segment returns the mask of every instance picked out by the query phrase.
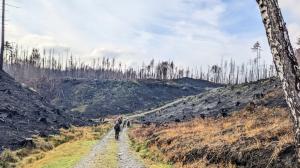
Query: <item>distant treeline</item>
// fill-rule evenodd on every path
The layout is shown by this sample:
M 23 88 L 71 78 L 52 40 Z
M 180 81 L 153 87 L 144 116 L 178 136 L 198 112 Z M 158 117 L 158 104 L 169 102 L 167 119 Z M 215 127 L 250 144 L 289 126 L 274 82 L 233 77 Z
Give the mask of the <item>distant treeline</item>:
M 74 78 L 103 79 L 125 80 L 148 79 L 156 79 L 165 80 L 182 78 L 186 77 L 211 81 L 216 83 L 231 84 L 243 83 L 267 78 L 277 75 L 273 65 L 267 65 L 264 63 L 260 64 L 260 47 L 259 43 L 253 48 L 257 53 L 257 58 L 250 60 L 246 63 L 240 65 L 236 64 L 234 60 L 222 60 L 220 64 L 197 68 L 180 68 L 172 61 L 157 61 L 153 59 L 149 64 L 144 64 L 137 68 L 132 68 L 121 62 L 119 62 L 113 58 L 101 57 L 103 58 L 93 59 L 92 63 L 87 63 L 73 56 L 69 50 L 63 51 L 59 51 L 55 49 L 41 49 L 35 48 L 29 49 L 25 49 L 21 46 L 13 43 L 5 42 L 5 48 L 4 69 L 19 81 L 25 83 L 31 80 L 40 79 Z

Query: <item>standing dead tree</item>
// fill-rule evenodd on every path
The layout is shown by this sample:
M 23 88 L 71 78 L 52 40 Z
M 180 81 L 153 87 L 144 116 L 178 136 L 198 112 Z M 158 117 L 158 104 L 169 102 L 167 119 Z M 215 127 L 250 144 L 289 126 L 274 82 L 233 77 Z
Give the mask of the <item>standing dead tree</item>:
M 260 65 L 261 51 L 261 49 L 262 51 L 261 46 L 259 42 L 256 42 L 253 47 L 254 48 L 250 48 L 255 52 L 256 52 L 256 59 L 255 57 L 254 62 L 256 65 L 256 75 L 257 75 L 256 77 L 259 81 L 260 77 Z
M 300 63 L 300 48 L 299 48 L 295 51 L 296 53 L 296 57 L 298 61 L 299 65 Z M 300 38 L 298 38 L 297 46 L 298 44 L 300 47 Z
M 4 54 L 5 36 L 5 7 L 6 5 L 5 0 L 2 0 L 2 20 L 1 25 L 2 23 L 1 29 L 2 27 L 1 34 L 1 44 L 0 59 L 0 71 L 3 70 L 3 66 Z
M 259 6 L 269 43 L 272 53 L 274 61 L 278 74 L 283 85 L 283 89 L 285 93 L 286 100 L 290 108 L 290 112 L 293 118 L 294 122 L 295 136 L 295 140 L 297 151 L 298 165 L 300 162 L 300 68 L 295 56 L 295 53 L 290 41 L 287 28 L 285 23 L 280 9 L 278 4 L 278 0 L 256 0 Z

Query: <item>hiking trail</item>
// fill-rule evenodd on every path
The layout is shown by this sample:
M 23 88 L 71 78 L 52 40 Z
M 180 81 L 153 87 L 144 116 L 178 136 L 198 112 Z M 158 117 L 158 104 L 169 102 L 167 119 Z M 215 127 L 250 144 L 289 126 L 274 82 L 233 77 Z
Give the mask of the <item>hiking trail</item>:
M 140 158 L 133 153 L 130 148 L 130 141 L 127 134 L 127 128 L 124 128 L 120 133 L 120 137 L 118 141 L 117 142 L 114 138 L 114 131 L 112 130 L 104 137 L 100 140 L 98 144 L 94 146 L 90 153 L 83 158 L 74 168 L 145 168 Z

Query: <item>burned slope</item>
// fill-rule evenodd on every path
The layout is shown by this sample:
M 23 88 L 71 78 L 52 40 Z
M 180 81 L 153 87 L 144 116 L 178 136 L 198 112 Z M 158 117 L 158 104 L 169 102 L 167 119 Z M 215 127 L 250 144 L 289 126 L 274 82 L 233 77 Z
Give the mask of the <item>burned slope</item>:
M 131 139 L 140 144 L 146 144 L 151 154 L 162 157 L 161 159 L 173 164 L 175 168 L 186 168 L 203 167 L 216 168 L 225 167 L 248 168 L 264 168 L 268 167 L 273 168 L 297 168 L 297 163 L 295 155 L 294 137 L 292 123 L 289 116 L 287 108 L 274 108 L 259 106 L 253 111 L 248 111 L 247 108 L 233 113 L 229 116 L 225 118 L 216 118 L 196 119 L 186 122 L 145 125 L 134 128 L 130 134 Z M 139 145 L 134 146 L 139 147 Z
M 175 168 L 208 167 L 237 167 L 241 168 L 262 167 L 291 167 L 289 168 L 297 167 L 295 155 L 294 136 L 292 122 L 288 112 L 289 110 L 285 101 L 280 82 L 274 78 L 260 81 L 252 83 L 213 89 L 201 94 L 180 99 L 157 109 L 132 116 L 140 120 L 144 124 L 132 130 L 130 136 L 137 144 L 147 144 L 148 149 L 153 153 L 169 163 L 173 163 Z
M 195 96 L 191 96 L 177 100 L 177 101 L 164 106 L 155 110 L 149 112 L 145 112 L 145 115 L 139 118 L 143 122 L 160 122 L 181 121 L 188 120 L 199 117 L 220 116 L 227 116 L 232 112 L 240 110 L 248 105 L 253 106 L 263 105 L 267 107 L 287 107 L 281 88 L 280 82 L 277 79 L 273 78 L 271 79 L 263 80 L 256 82 L 251 83 L 232 86 L 228 86 L 220 88 L 213 89 Z
M 43 94 L 53 104 L 65 109 L 70 110 L 76 113 L 81 113 L 84 117 L 93 118 L 108 115 L 125 114 L 144 109 L 148 109 L 162 104 L 180 97 L 197 94 L 211 88 L 219 87 L 220 85 L 201 80 L 196 80 L 185 78 L 184 79 L 167 81 L 153 80 L 122 81 L 114 80 L 97 80 L 75 79 L 65 79 L 46 82 L 41 82 L 37 87 L 39 92 Z
M 24 86 L 18 83 L 12 78 L 4 72 L 0 71 L 0 152 L 5 148 L 9 148 L 14 149 L 20 147 L 25 144 L 25 139 L 29 138 L 33 135 L 40 135 L 42 136 L 55 133 L 60 129 L 58 128 L 67 127 L 71 124 L 79 125 L 84 124 L 80 121 L 75 119 L 76 117 L 68 114 L 60 110 L 55 108 L 44 100 L 39 94 Z

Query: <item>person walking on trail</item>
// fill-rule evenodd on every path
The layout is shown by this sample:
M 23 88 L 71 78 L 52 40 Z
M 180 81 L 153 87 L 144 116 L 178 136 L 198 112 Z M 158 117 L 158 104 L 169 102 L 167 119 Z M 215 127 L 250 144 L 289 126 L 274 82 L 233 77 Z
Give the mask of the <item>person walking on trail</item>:
M 122 124 L 123 120 L 122 116 L 121 118 L 120 116 L 117 121 L 120 125 Z
M 125 128 L 127 124 L 127 123 L 126 119 L 123 123 L 123 126 L 121 127 Z
M 119 134 L 121 130 L 121 126 L 119 122 L 116 122 L 115 127 L 114 125 L 115 135 L 115 139 L 118 140 L 119 138 Z
M 131 124 L 130 121 L 127 121 L 127 128 L 130 128 Z
M 121 128 L 123 122 L 123 118 L 121 117 L 120 116 L 117 120 L 117 124 L 119 124 L 120 130 L 121 131 L 122 131 Z

